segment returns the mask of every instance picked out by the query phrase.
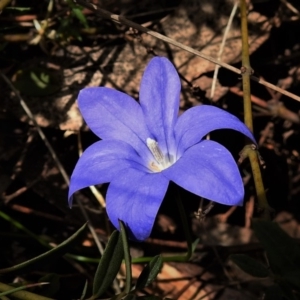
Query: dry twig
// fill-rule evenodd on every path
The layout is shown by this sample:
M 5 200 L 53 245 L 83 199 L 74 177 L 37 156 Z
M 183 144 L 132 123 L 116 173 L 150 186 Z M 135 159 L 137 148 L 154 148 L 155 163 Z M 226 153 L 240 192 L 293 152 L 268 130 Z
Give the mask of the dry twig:
M 222 40 L 217 58 L 220 62 L 222 57 L 222 56 L 227 38 L 228 34 L 232 24 L 233 19 L 238 7 L 238 1 L 235 1 L 234 5 L 229 18 L 228 21 Z M 211 89 L 211 93 L 210 97 L 212 100 L 214 95 L 218 74 L 218 72 L 220 68 L 220 65 L 216 65 L 215 68 L 213 76 L 213 80 Z
M 127 19 L 122 16 L 115 14 L 101 8 L 93 3 L 89 3 L 83 0 L 72 0 L 77 4 L 81 5 L 91 10 L 98 15 L 104 18 L 109 19 L 115 23 L 122 24 L 135 29 L 141 32 L 146 33 L 158 39 L 177 47 L 202 58 L 227 69 L 237 74 L 242 74 L 241 70 L 230 65 L 226 63 L 222 62 L 217 59 L 204 54 L 203 53 L 183 44 L 172 39 L 166 36 L 138 24 Z M 282 89 L 262 79 L 252 75 L 251 74 L 250 78 L 255 81 L 259 83 L 293 99 L 300 102 L 300 97 L 292 93 Z

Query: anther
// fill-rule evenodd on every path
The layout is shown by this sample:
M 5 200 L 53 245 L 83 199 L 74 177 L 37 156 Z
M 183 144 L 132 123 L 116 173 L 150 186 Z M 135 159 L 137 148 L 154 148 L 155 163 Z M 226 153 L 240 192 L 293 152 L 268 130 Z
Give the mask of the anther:
M 164 156 L 158 145 L 158 143 L 154 140 L 150 138 L 147 138 L 146 142 L 149 149 L 153 155 L 156 161 L 160 164 L 164 164 Z

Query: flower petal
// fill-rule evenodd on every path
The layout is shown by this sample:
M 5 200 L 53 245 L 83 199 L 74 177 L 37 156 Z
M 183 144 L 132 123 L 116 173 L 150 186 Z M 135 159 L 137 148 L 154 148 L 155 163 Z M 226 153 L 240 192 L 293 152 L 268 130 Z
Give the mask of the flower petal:
M 121 141 L 113 140 L 109 140 L 107 141 L 100 141 L 95 143 L 85 150 L 79 159 L 72 174 L 70 181 L 69 194 L 69 204 L 72 205 L 72 195 L 77 191 L 81 189 L 92 185 L 104 183 L 112 181 L 113 179 L 117 177 L 121 170 L 129 168 L 137 168 L 143 170 L 147 169 L 142 165 L 139 157 L 134 149 L 129 145 Z
M 141 81 L 140 92 L 140 103 L 144 113 L 149 130 L 153 134 L 161 149 L 165 153 L 171 153 L 175 151 L 174 134 L 174 126 L 178 116 L 181 84 L 177 71 L 168 59 L 160 57 L 156 57 L 151 60 L 147 66 Z
M 175 130 L 176 141 L 178 146 L 177 151 L 177 157 L 179 157 L 183 154 L 185 150 L 199 142 L 205 135 L 214 130 L 221 129 L 232 129 L 240 132 L 245 135 L 249 138 L 256 144 L 256 142 L 251 132 L 245 124 L 241 122 L 238 118 L 231 114 L 219 108 L 208 105 L 200 105 L 192 108 L 183 113 L 179 118 L 175 126 Z
M 242 179 L 236 163 L 228 150 L 218 143 L 208 140 L 204 140 L 199 143 L 189 148 L 175 164 L 162 172 L 166 177 L 185 189 L 195 194 L 205 198 L 222 204 L 231 205 L 242 205 L 244 194 L 244 189 Z
M 109 186 L 106 197 L 107 211 L 109 217 L 114 226 L 119 229 L 118 220 L 122 220 L 129 230 L 131 239 L 142 241 L 146 239 L 150 234 L 159 208 L 167 190 L 169 181 L 160 173 L 147 173 L 134 169 L 128 169 L 121 172 L 118 178 L 114 179 Z
M 90 87 L 80 91 L 78 98 L 78 106 L 86 122 L 92 131 L 102 139 L 114 139 L 121 140 L 131 145 L 138 151 L 140 155 L 148 157 L 150 154 L 149 150 L 146 145 L 146 141 L 150 134 L 146 125 L 141 107 L 133 98 L 121 92 L 109 88 L 101 87 Z

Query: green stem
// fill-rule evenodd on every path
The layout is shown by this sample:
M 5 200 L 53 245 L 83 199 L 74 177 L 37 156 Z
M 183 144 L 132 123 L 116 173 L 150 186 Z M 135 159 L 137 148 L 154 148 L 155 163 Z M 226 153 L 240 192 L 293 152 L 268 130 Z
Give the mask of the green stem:
M 244 121 L 246 125 L 253 133 L 253 123 L 251 101 L 250 77 L 253 72 L 250 63 L 249 55 L 248 36 L 247 19 L 247 15 L 246 0 L 240 0 L 241 27 L 242 39 L 242 70 L 241 68 L 243 90 L 244 108 Z M 263 183 L 260 169 L 258 157 L 258 153 L 251 148 L 248 154 L 252 170 L 254 182 L 258 200 L 259 207 L 263 210 L 263 215 L 265 219 L 270 219 L 270 209 L 267 200 Z
M 42 296 L 26 291 L 22 290 L 23 291 L 17 291 L 10 294 L 15 298 L 22 300 L 54 300 L 53 298 L 49 298 Z M 15 287 L 10 286 L 6 284 L 0 282 L 0 292 L 8 292 L 12 290 L 15 290 Z
M 262 214 L 263 218 L 267 220 L 270 219 L 270 212 L 271 210 L 268 204 L 268 203 L 263 183 L 259 163 L 258 154 L 255 150 L 251 150 L 248 155 L 250 162 L 252 170 L 255 187 L 257 194 L 258 199 L 259 209 L 262 210 Z
M 250 76 L 252 73 L 252 69 L 250 65 L 249 53 L 248 40 L 247 15 L 246 5 L 245 0 L 240 0 L 241 25 L 242 37 L 242 71 L 241 69 L 242 75 L 243 94 L 244 102 L 244 120 L 249 129 L 253 132 L 253 125 L 252 112 L 251 99 L 250 80 Z
M 129 248 L 127 235 L 126 230 L 124 224 L 120 219 L 119 221 L 120 228 L 122 240 L 124 252 L 124 256 L 126 273 L 126 282 L 124 291 L 126 295 L 127 294 L 130 292 L 132 284 L 132 279 L 131 260 L 130 252 Z

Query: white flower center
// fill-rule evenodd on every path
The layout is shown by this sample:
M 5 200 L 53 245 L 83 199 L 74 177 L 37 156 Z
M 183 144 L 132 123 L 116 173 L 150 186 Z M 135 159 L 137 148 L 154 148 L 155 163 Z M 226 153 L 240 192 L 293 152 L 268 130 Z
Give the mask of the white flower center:
M 166 155 L 165 156 L 159 147 L 158 142 L 150 138 L 147 138 L 146 142 L 148 147 L 151 152 L 153 156 L 154 160 L 149 162 L 149 168 L 154 172 L 159 172 L 167 168 L 173 164 L 172 159 L 173 158 L 170 158 L 168 154 Z

